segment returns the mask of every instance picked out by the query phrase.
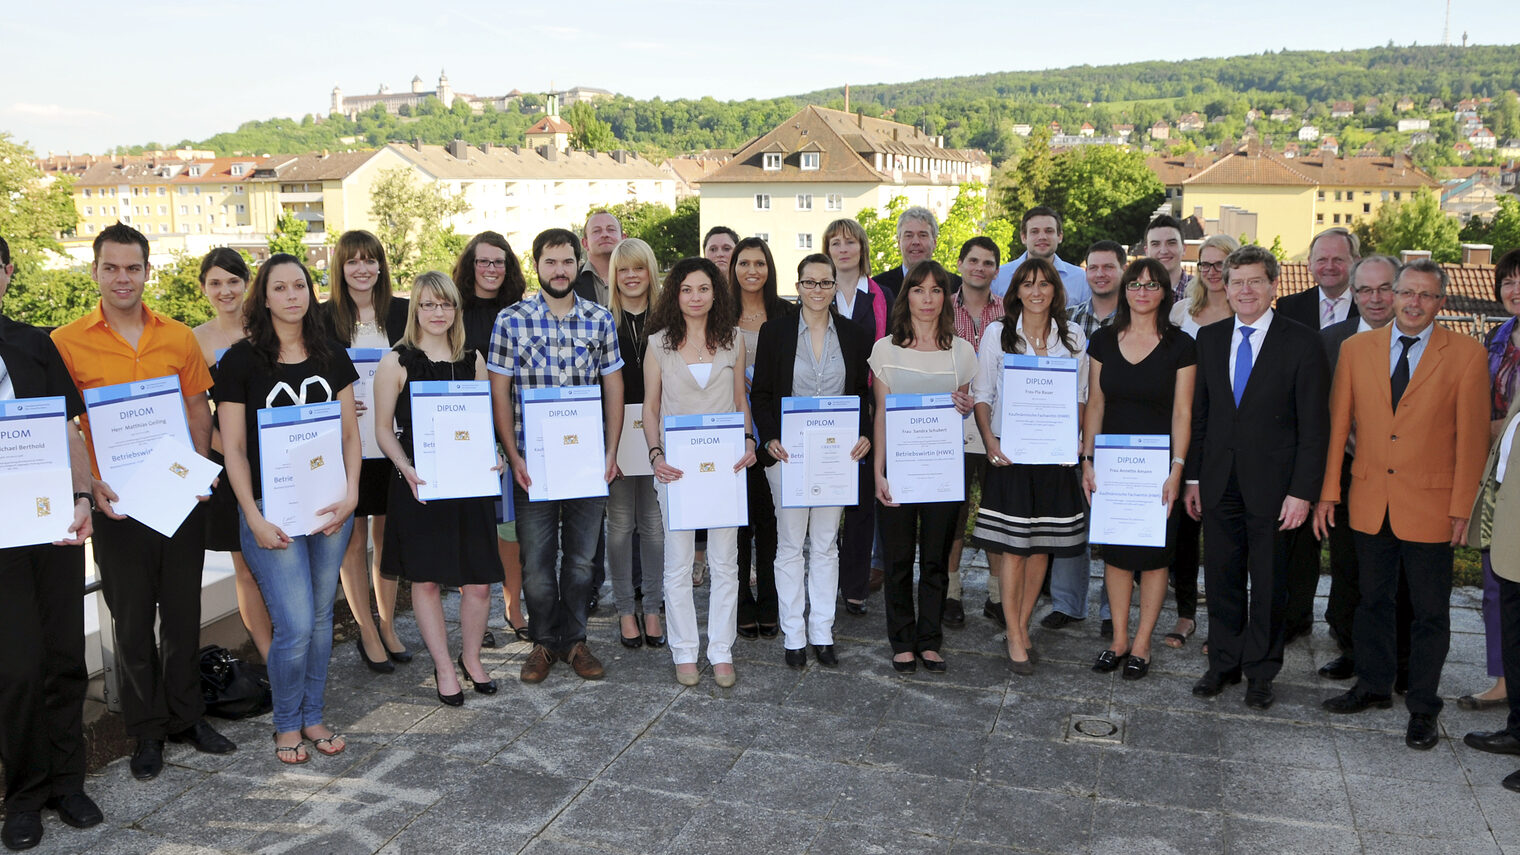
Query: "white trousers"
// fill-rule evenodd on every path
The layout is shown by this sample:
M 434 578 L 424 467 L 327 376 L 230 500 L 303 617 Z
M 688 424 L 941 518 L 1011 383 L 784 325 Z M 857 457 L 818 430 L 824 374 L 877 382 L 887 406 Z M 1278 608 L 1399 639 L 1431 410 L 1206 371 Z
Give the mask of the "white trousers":
M 663 577 L 667 636 L 674 663 L 678 665 L 697 663 L 700 644 L 700 631 L 693 594 L 692 573 L 695 551 L 695 531 L 670 531 L 667 486 L 657 480 L 656 484 L 665 532 L 664 569 Z M 737 528 L 707 529 L 706 562 L 709 587 L 707 659 L 712 664 L 732 664 L 732 648 L 737 632 L 738 571 L 737 566 Z
M 838 507 L 782 508 L 781 468 L 779 464 L 766 468 L 766 474 L 774 502 L 778 536 L 775 569 L 779 621 L 786 648 L 796 650 L 808 645 L 832 645 L 839 571 L 837 536 L 841 524 L 843 508 Z M 806 568 L 803 554 L 804 542 L 808 544 Z

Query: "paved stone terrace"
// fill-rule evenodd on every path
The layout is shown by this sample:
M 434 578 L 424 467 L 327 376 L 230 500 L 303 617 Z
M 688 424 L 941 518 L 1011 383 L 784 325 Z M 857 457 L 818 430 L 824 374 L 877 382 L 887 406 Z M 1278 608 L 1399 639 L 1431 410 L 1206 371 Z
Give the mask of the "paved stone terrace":
M 42 852 L 196 855 L 203 853 L 735 853 L 1316 853 L 1520 853 L 1520 797 L 1498 785 L 1517 763 L 1465 748 L 1462 733 L 1501 726 L 1503 712 L 1469 713 L 1448 704 L 1440 746 L 1423 754 L 1402 745 L 1403 707 L 1344 718 L 1322 712 L 1318 703 L 1344 685 L 1319 679 L 1313 669 L 1334 654 L 1323 629 L 1290 647 L 1273 709 L 1259 714 L 1244 707 L 1239 686 L 1211 703 L 1193 699 L 1188 688 L 1204 666 L 1197 635 L 1182 652 L 1159 645 L 1150 677 L 1134 684 L 1088 670 L 1101 646 L 1096 617 L 1060 632 L 1034 630 L 1044 660 L 1034 678 L 1011 676 L 1002 663 L 996 625 L 980 616 L 980 577 L 968 580 L 968 627 L 947 632 L 948 674 L 898 677 L 889 665 L 879 593 L 869 600 L 870 616 L 838 618 L 840 669 L 788 670 L 779 640 L 737 641 L 738 686 L 725 692 L 705 672 L 698 688 L 676 685 L 668 651 L 622 649 L 609 604 L 592 623 L 593 646 L 609 667 L 607 680 L 583 684 L 562 664 L 541 687 L 523 686 L 515 677 L 527 645 L 516 642 L 485 654 L 502 692 L 491 698 L 470 693 L 463 709 L 444 708 L 434 700 L 431 670 L 412 624 L 402 632 L 419 657 L 388 677 L 363 670 L 349 645 L 337 645 L 329 692 L 329 720 L 350 738 L 346 754 L 287 768 L 273 758 L 270 718 L 218 725 L 241 745 L 234 755 L 213 758 L 170 744 L 166 772 L 153 783 L 132 781 L 123 758 L 87 783 L 108 821 L 87 832 L 66 828 L 48 811 Z M 1476 591 L 1454 594 L 1454 642 L 1443 686 L 1449 696 L 1487 688 Z M 1073 720 L 1117 723 L 1121 738 L 1101 741 L 1072 734 Z

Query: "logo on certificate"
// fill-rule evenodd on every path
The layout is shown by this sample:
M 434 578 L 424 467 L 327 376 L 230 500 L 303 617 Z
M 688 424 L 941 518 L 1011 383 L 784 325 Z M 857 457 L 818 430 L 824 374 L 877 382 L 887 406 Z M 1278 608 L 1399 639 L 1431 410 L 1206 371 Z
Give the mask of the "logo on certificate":
M 712 462 L 703 462 L 699 464 L 699 473 L 714 473 L 716 470 L 716 465 Z
M 469 441 L 470 437 L 470 434 L 468 430 L 456 430 L 454 433 L 454 441 Z
M 834 437 L 830 436 L 825 438 L 825 445 L 836 445 L 838 440 Z
M 182 464 L 175 462 L 169 467 L 169 471 L 176 476 L 182 479 L 186 478 L 189 473 L 189 469 Z
M 579 439 L 577 434 L 567 434 L 562 436 L 562 445 L 569 446 L 579 444 Z
M 635 420 L 633 424 L 633 428 L 637 430 L 643 430 L 643 421 L 641 418 Z
M 51 505 L 50 498 L 46 497 L 40 497 L 36 499 L 36 514 L 38 518 L 51 516 Z
M 325 463 L 323 456 L 318 455 L 310 460 L 309 465 L 310 470 L 316 470 L 323 467 Z

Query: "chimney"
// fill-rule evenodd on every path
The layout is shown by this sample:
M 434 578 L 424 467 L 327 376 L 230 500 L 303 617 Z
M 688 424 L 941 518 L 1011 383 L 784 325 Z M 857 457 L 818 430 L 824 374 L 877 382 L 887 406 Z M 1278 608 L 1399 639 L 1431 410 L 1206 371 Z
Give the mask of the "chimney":
M 620 164 L 627 164 L 628 151 L 624 149 L 616 149 L 610 153 L 613 159 Z
M 517 145 L 510 146 L 512 154 L 517 155 L 521 154 L 521 146 Z
M 484 153 L 488 155 L 492 152 L 492 144 L 488 141 L 481 144 L 479 148 Z
M 843 111 L 847 113 L 850 112 L 850 95 L 849 84 L 847 83 L 844 87 L 844 104 Z
M 863 128 L 863 111 L 857 111 L 857 127 Z
M 896 127 L 894 127 L 892 136 L 894 141 L 898 140 L 899 133 L 899 129 Z
M 1487 266 L 1492 264 L 1492 258 L 1493 246 L 1488 244 L 1461 244 L 1461 263 L 1465 265 Z
M 461 139 L 456 138 L 450 141 L 447 147 L 449 154 L 457 159 L 464 160 L 468 159 L 468 145 Z
M 415 137 L 413 142 L 413 146 L 416 151 L 422 151 L 422 142 L 420 137 Z
M 1406 265 L 1415 261 L 1422 260 L 1430 260 L 1432 255 L 1431 251 L 1425 250 L 1405 250 L 1400 252 L 1400 263 Z

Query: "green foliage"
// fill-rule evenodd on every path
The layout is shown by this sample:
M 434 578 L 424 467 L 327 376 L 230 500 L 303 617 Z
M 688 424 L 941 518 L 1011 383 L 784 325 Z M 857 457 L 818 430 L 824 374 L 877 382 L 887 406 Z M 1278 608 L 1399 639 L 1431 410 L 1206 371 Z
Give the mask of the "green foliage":
M 1485 243 L 1494 246 L 1493 257 L 1497 259 L 1508 251 L 1520 248 L 1520 200 L 1509 194 L 1501 194 L 1497 198 L 1498 209 L 1490 219 L 1484 220 L 1479 217 L 1473 217 L 1464 225 L 1459 235 L 1459 240 L 1464 243 Z
M 1283 262 L 1287 260 L 1287 255 L 1282 243 L 1281 235 L 1274 235 L 1273 241 L 1269 248 L 1269 250 L 1272 254 L 1279 262 Z
M 72 232 L 78 221 L 68 178 L 46 181 L 35 165 L 33 151 L 15 142 L 8 132 L 0 131 L 0 235 L 7 241 L 18 278 L 22 282 L 36 282 L 36 276 L 62 248 L 56 239 L 59 234 Z
M 1492 129 L 1501 142 L 1509 139 L 1520 138 L 1520 100 L 1514 91 L 1506 91 L 1497 98 L 1493 118 Z
M 407 291 L 418 274 L 428 270 L 449 270 L 468 239 L 442 224 L 448 218 L 464 212 L 468 202 L 461 196 L 447 196 L 437 184 L 422 184 L 415 180 L 410 169 L 399 167 L 382 171 L 371 192 L 371 215 L 377 222 L 376 235 L 384 246 L 396 290 Z
M 1090 244 L 1103 238 L 1131 243 L 1140 238 L 1152 213 L 1163 201 L 1165 188 L 1147 165 L 1144 154 L 1111 146 L 1084 146 L 1059 153 L 1054 159 L 1053 170 L 1042 202 L 1060 212 L 1064 222 L 1062 243 L 1057 253 L 1071 263 L 1081 263 Z
M 184 252 L 175 252 L 169 264 L 156 266 L 145 290 L 144 302 L 155 311 L 194 327 L 212 318 L 215 312 L 201 290 L 199 280 L 200 258 Z
M 607 211 L 618 218 L 626 237 L 641 239 L 650 245 L 659 264 L 666 268 L 679 259 L 700 254 L 700 240 L 698 216 L 698 197 L 691 197 L 681 201 L 674 212 L 662 204 L 649 202 L 631 202 L 598 209 Z
M 1432 252 L 1432 260 L 1439 262 L 1457 262 L 1460 258 L 1459 224 L 1440 210 L 1439 198 L 1428 189 L 1421 189 L 1408 199 L 1383 205 L 1370 227 L 1371 243 L 1376 252 L 1397 256 L 1403 250 L 1428 250 Z
M 39 269 L 33 268 L 24 278 L 19 271 L 4 296 L 4 313 L 11 318 L 42 327 L 54 327 L 63 325 L 88 313 L 98 301 L 99 288 L 86 272 L 72 269 Z
M 987 187 L 975 182 L 969 182 L 960 186 L 955 200 L 944 222 L 940 224 L 938 241 L 933 257 L 949 270 L 954 271 L 958 265 L 960 249 L 966 241 L 979 235 L 984 235 L 992 239 L 1001 249 L 1011 240 L 1016 229 L 1015 225 L 1004 219 L 988 216 Z
M 899 215 L 909 206 L 906 197 L 894 196 L 889 202 L 885 213 L 879 213 L 874 209 L 863 209 L 855 217 L 867 234 L 871 257 L 869 268 L 874 271 L 881 271 L 900 266 L 903 262 L 896 240 L 896 222 Z
M 275 229 L 269 236 L 268 247 L 271 254 L 288 253 L 304 260 L 306 248 L 305 239 L 307 231 L 306 223 L 292 211 L 286 211 L 279 219 Z
M 1013 170 L 1003 201 L 1003 209 L 1009 218 L 1017 222 L 1029 208 L 1048 203 L 1047 193 L 1055 172 L 1055 156 L 1048 147 L 1051 137 L 1048 127 L 1038 127 L 1032 132 Z
M 617 141 L 609 124 L 599 119 L 594 105 L 585 101 L 578 101 L 563 112 L 563 118 L 572 126 L 571 145 L 576 148 L 588 151 L 609 151 L 617 147 Z

